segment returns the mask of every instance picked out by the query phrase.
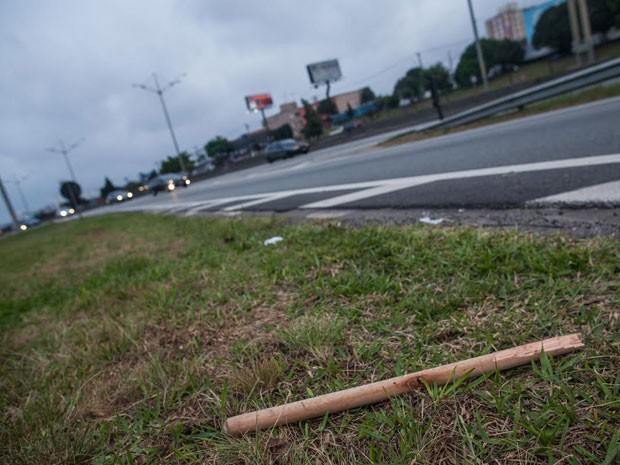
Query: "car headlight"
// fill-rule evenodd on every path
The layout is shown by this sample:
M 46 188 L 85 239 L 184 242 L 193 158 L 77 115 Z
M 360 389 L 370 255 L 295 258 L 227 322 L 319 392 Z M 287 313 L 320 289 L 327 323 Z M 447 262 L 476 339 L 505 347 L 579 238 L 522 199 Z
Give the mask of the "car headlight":
M 185 183 L 186 185 L 190 185 L 191 181 L 189 179 L 185 179 Z
M 66 217 L 68 213 L 67 212 L 66 210 L 61 210 L 59 213 L 61 217 Z
M 26 231 L 28 229 L 27 225 L 23 224 L 19 226 L 21 227 L 20 228 L 22 231 Z
M 127 196 L 128 198 L 132 198 L 133 197 L 133 193 L 129 192 L 128 191 Z
M 73 214 L 75 213 L 75 209 L 71 208 L 69 210 L 69 214 Z
M 117 201 L 121 201 L 123 200 L 123 196 L 121 195 L 117 195 L 116 197 Z
M 169 191 L 173 191 L 175 188 L 175 184 L 173 183 L 169 183 L 167 187 Z

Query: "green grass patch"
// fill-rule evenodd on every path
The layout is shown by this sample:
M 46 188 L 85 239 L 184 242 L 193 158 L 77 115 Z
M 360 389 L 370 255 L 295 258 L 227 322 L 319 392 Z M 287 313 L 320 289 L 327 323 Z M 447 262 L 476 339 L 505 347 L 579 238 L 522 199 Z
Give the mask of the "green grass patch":
M 392 146 L 464 131 L 470 129 L 486 126 L 542 113 L 614 97 L 620 96 L 620 84 L 616 84 L 600 85 L 576 92 L 552 98 L 526 107 L 522 109 L 487 118 L 471 123 L 466 124 L 452 128 L 440 128 L 408 133 L 391 138 L 377 145 L 380 146 Z
M 205 219 L 129 214 L 100 217 L 48 226 L 0 240 L 0 457 L 0 462 L 13 464 L 68 463 L 121 464 L 174 463 L 184 464 L 361 463 L 616 463 L 619 454 L 620 406 L 620 243 L 614 239 L 575 240 L 562 236 L 544 238 L 512 232 L 488 232 L 475 229 L 437 229 L 424 226 L 347 228 L 331 222 L 291 224 L 275 219 Z M 588 348 L 580 352 L 445 387 L 429 386 L 421 391 L 381 404 L 238 438 L 226 437 L 219 428 L 228 416 L 475 356 L 550 336 L 579 331 L 584 335 Z M 277 246 L 264 247 L 261 241 L 276 234 L 285 237 Z

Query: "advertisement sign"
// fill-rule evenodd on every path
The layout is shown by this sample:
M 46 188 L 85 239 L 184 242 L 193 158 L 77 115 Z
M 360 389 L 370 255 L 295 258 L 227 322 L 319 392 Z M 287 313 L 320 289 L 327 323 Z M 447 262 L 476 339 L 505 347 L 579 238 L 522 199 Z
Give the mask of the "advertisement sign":
M 253 112 L 262 110 L 270 108 L 273 104 L 272 96 L 266 92 L 261 94 L 256 94 L 245 97 L 246 105 L 249 111 Z
M 527 45 L 532 45 L 532 42 L 535 31 L 536 25 L 544 12 L 548 9 L 564 2 L 566 0 L 550 0 L 537 5 L 527 8 L 523 12 L 523 16 L 526 40 Z
M 336 81 L 342 77 L 340 67 L 337 59 L 330 60 L 307 65 L 307 70 L 309 75 L 310 81 L 313 85 L 317 85 Z

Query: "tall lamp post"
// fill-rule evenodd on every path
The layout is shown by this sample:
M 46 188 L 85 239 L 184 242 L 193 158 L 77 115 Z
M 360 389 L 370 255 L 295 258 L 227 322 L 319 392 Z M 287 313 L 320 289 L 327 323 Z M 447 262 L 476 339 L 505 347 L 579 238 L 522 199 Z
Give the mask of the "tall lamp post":
M 68 154 L 76 148 L 85 139 L 80 139 L 67 148 L 64 143 L 62 139 L 60 139 L 57 147 L 52 147 L 47 149 L 47 151 L 62 154 L 65 160 L 68 169 L 71 176 L 71 180 L 77 185 L 77 180 L 69 159 Z M 82 217 L 81 213 L 78 207 L 77 199 L 75 197 L 75 193 L 73 189 L 69 189 L 69 193 L 71 200 L 81 220 Z
M 483 55 L 479 37 L 472 4 L 472 0 L 467 0 L 475 39 L 475 44 L 479 65 L 483 83 L 484 90 L 488 91 L 489 88 L 487 75 L 486 66 Z
M 160 87 L 157 75 L 153 72 L 153 79 L 155 83 L 155 88 L 142 84 L 133 84 L 133 87 L 139 88 L 148 92 L 155 93 L 159 97 L 167 125 L 168 126 L 175 150 L 180 163 L 181 170 L 185 173 L 186 168 L 179 148 L 173 128 L 163 95 L 165 91 L 178 84 L 182 81 L 180 79 L 176 79 L 167 83 L 164 87 Z

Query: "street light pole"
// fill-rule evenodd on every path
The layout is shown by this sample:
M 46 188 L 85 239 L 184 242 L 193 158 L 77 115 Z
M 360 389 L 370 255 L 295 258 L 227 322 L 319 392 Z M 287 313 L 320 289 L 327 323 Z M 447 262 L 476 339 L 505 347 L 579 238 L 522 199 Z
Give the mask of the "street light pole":
M 483 83 L 484 90 L 488 91 L 489 89 L 486 66 L 483 55 L 479 37 L 472 4 L 472 0 L 467 0 L 475 39 L 475 44 L 479 65 Z
M 161 88 L 156 74 L 153 72 L 153 77 L 155 84 L 155 89 L 142 84 L 134 84 L 133 87 L 136 87 L 146 91 L 154 93 L 158 95 L 169 131 L 173 142 L 173 145 L 178 157 L 180 165 L 182 171 L 185 172 L 186 168 L 179 148 L 165 101 L 163 96 L 164 92 L 175 85 L 180 83 L 180 79 L 177 79 L 168 83 L 165 87 Z
M 80 139 L 74 143 L 68 148 L 64 144 L 63 140 L 61 138 L 57 147 L 48 148 L 47 150 L 51 152 L 58 153 L 62 154 L 64 158 L 72 180 L 77 186 L 77 180 L 69 159 L 68 154 L 76 148 L 84 139 Z M 77 212 L 80 220 L 82 217 L 73 189 L 69 189 L 69 194 L 71 198 L 71 201 Z

